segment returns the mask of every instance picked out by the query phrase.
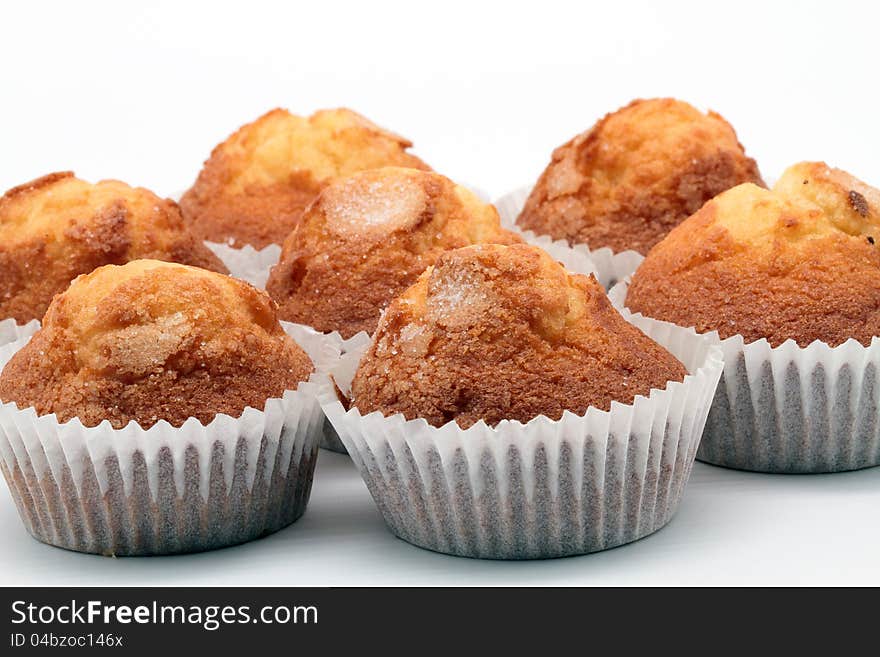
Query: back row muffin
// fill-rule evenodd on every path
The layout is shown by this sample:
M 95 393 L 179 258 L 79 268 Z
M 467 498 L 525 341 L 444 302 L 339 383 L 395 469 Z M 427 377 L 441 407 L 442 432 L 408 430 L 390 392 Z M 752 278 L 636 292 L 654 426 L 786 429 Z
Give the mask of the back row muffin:
M 147 258 L 177 262 L 226 273 L 226 267 L 202 242 L 191 234 L 176 203 L 159 197 L 149 191 L 112 180 L 91 184 L 77 178 L 70 172 L 60 172 L 47 175 L 7 191 L 0 199 L 0 319 L 13 318 L 20 324 L 42 317 L 54 295 L 65 290 L 72 279 L 105 264 L 122 264 L 134 259 Z
M 223 243 L 239 248 L 249 244 L 258 249 L 283 242 L 309 203 L 331 181 L 360 171 L 387 166 L 398 166 L 428 170 L 428 166 L 406 150 L 413 144 L 406 139 L 379 127 L 355 112 L 342 108 L 316 112 L 308 117 L 297 116 L 283 109 L 275 109 L 241 128 L 213 150 L 194 184 L 181 198 L 181 208 L 196 235 L 202 239 Z
M 383 309 L 445 251 L 478 243 L 512 244 L 521 241 L 516 235 L 501 228 L 497 211 L 469 190 L 436 173 L 407 168 L 387 167 L 358 173 L 329 183 L 306 209 L 285 241 L 278 264 L 271 271 L 266 288 L 278 304 L 283 319 L 308 325 L 322 332 L 338 331 L 345 339 L 361 331 L 373 333 Z
M 558 148 L 521 207 L 515 208 L 516 222 L 520 228 L 575 244 L 586 244 L 592 252 L 606 246 L 616 253 L 632 250 L 645 254 L 673 228 L 720 192 L 745 182 L 763 185 L 756 163 L 746 155 L 731 125 L 720 115 L 711 111 L 704 114 L 689 104 L 672 98 L 634 100 L 621 109 L 608 114 L 589 129 Z

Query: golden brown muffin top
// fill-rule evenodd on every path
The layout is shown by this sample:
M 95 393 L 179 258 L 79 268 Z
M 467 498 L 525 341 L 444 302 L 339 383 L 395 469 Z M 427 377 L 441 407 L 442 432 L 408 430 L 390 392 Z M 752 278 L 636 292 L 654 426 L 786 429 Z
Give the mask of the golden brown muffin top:
M 150 258 L 179 262 L 225 272 L 222 262 L 200 241 L 196 240 L 185 226 L 178 207 L 173 201 L 162 199 L 146 189 L 131 187 L 119 181 L 107 180 L 94 184 L 77 179 L 71 171 L 51 174 L 9 190 L 0 199 L 0 318 L 13 317 L 20 323 L 42 317 L 54 295 L 66 289 L 72 279 L 105 264 L 121 264 L 133 259 Z
M 11 359 L 0 376 L 0 400 L 34 408 L 40 414 L 55 413 L 61 422 L 77 417 L 88 427 L 107 419 L 117 429 L 133 420 L 145 428 L 163 419 L 178 427 L 191 415 L 208 424 L 218 412 L 238 417 L 247 405 L 262 410 L 266 400 L 298 386 L 314 370 L 308 355 L 281 329 L 274 304 L 266 294 L 236 279 L 197 268 L 151 260 L 136 260 L 121 266 L 105 266 L 77 278 L 68 290 L 54 298 L 39 332 Z
M 401 412 L 407 419 L 423 418 L 436 427 L 455 419 L 464 428 L 482 419 L 492 426 L 504 419 L 526 422 L 539 415 L 559 420 L 565 410 L 582 415 L 591 406 L 609 410 L 612 400 L 630 404 L 636 396 L 685 378 L 685 368 L 666 350 L 623 319 L 612 306 L 595 278 L 569 273 L 540 248 L 524 244 L 508 246 L 486 244 L 446 252 L 404 294 L 394 300 L 383 317 L 369 349 L 361 361 L 352 385 L 353 402 L 362 414 L 378 410 L 387 415 Z
M 608 114 L 591 128 L 555 150 L 551 161 L 532 191 L 517 221 L 523 228 L 575 243 L 585 243 L 594 249 L 607 246 L 616 252 L 632 249 L 644 254 L 675 226 L 720 192 L 743 182 L 763 183 L 754 160 L 746 156 L 731 125 L 715 112 L 704 114 L 685 102 L 667 98 L 635 101 L 615 112 Z
M 184 214 L 202 238 L 217 242 L 226 242 L 239 247 L 249 243 L 259 249 L 273 243 L 281 244 L 296 222 L 305 207 L 328 181 L 364 170 L 390 165 L 429 169 L 422 161 L 407 152 L 411 142 L 374 124 L 362 116 L 348 109 L 320 110 L 308 117 L 297 116 L 283 109 L 275 109 L 241 128 L 213 151 L 192 188 L 180 199 Z
M 444 251 L 477 243 L 490 242 L 510 244 L 521 241 L 516 235 L 501 228 L 497 211 L 467 189 L 436 173 L 404 168 L 389 167 L 357 173 L 329 184 L 304 213 L 300 221 L 285 241 L 279 263 L 272 269 L 266 288 L 279 305 L 282 319 L 308 325 L 326 333 L 337 329 L 346 339 L 360 331 L 374 332 L 382 311 L 395 296 L 405 290 Z
M 789 167 L 771 191 L 746 183 L 717 196 L 655 246 L 635 274 L 625 302 L 632 310 L 704 332 L 716 329 L 723 339 L 740 333 L 748 343 L 765 337 L 775 347 L 791 338 L 803 347 L 818 339 L 835 347 L 851 337 L 868 346 L 872 336 L 880 336 L 880 199 L 880 192 L 842 171 L 820 162 L 805 162 Z

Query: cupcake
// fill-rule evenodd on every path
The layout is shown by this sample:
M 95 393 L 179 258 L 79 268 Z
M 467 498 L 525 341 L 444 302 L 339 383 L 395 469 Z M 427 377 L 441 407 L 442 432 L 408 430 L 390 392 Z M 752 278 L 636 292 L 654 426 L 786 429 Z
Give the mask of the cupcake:
M 763 184 L 754 160 L 746 156 L 731 125 L 715 112 L 704 114 L 685 102 L 667 98 L 635 101 L 598 121 L 592 128 L 553 151 L 552 160 L 528 195 L 518 194 L 510 211 L 521 229 L 574 244 L 587 244 L 605 282 L 611 283 L 632 271 L 646 252 L 678 224 L 719 193 L 744 182 Z
M 30 339 L 4 346 L 0 354 L 0 418 L 3 473 L 29 532 L 41 541 L 73 550 L 115 555 L 159 554 L 216 548 L 253 539 L 292 523 L 306 508 L 323 417 L 316 401 L 317 384 L 308 382 L 315 369 L 311 358 L 279 325 L 275 306 L 266 294 L 239 280 L 197 268 L 151 260 L 136 260 L 121 266 L 105 266 L 78 278 L 51 303 L 40 330 Z
M 770 191 L 751 184 L 742 184 L 716 197 L 654 247 L 633 277 L 624 299 L 631 311 L 704 332 L 716 332 L 725 350 L 727 367 L 710 416 L 698 457 L 709 462 L 742 469 L 775 472 L 831 472 L 880 464 L 880 444 L 874 388 L 880 356 L 880 260 L 880 192 L 840 170 L 830 168 L 825 163 L 805 162 L 790 167 Z
M 661 329 L 651 338 L 657 323 L 642 319 L 640 328 L 630 324 L 612 307 L 595 278 L 571 273 L 536 246 L 483 244 L 446 252 L 387 308 L 365 354 L 348 353 L 333 374 L 338 386 L 352 398 L 339 400 L 330 390 L 322 394 L 322 406 L 358 467 L 393 533 L 421 547 L 457 555 L 493 558 L 533 558 L 581 554 L 635 540 L 664 526 L 675 510 L 689 473 L 711 396 L 721 370 L 720 353 L 691 331 Z
M 407 152 L 411 142 L 377 126 L 349 109 L 321 110 L 308 117 L 300 117 L 282 109 L 275 109 L 242 128 L 214 149 L 194 184 L 183 196 L 180 202 L 184 215 L 197 235 L 202 239 L 239 248 L 249 244 L 258 249 L 283 242 L 308 204 L 331 180 L 360 171 L 390 165 L 429 169 L 421 160 Z
M 414 283 L 420 274 L 447 250 L 482 242 L 511 243 L 520 241 L 515 235 L 501 228 L 495 207 L 481 201 L 471 192 L 436 173 L 407 168 L 388 167 L 357 173 L 329 184 L 306 210 L 284 244 L 279 262 L 271 271 L 266 289 L 278 304 L 281 319 L 307 325 L 323 332 L 338 331 L 344 339 L 363 331 L 371 334 L 376 328 L 382 311 L 392 299 Z
M 131 187 L 122 182 L 107 180 L 92 184 L 78 179 L 70 172 L 51 174 L 7 191 L 0 200 L 0 318 L 8 318 L 21 325 L 42 318 L 54 296 L 65 290 L 74 278 L 106 264 L 122 264 L 142 257 L 170 261 L 226 272 L 224 265 L 201 241 L 196 240 L 185 226 L 178 207 L 173 201 L 162 199 L 146 189 Z M 22 336 L 9 331 L 8 337 L 14 339 Z

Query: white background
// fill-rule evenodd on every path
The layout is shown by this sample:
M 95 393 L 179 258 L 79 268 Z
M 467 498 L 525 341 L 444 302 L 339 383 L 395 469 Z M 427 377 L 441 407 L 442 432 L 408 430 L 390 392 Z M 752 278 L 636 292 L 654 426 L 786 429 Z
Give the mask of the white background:
M 645 3 L 413 3 L 267 3 L 250 0 L 236 3 L 7 3 L 3 9 L 0 59 L 0 188 L 7 188 L 51 171 L 70 169 L 89 180 L 112 176 L 168 195 L 190 185 L 211 148 L 241 124 L 278 105 L 303 114 L 322 107 L 349 106 L 415 142 L 415 152 L 440 172 L 483 188 L 495 197 L 538 176 L 553 148 L 634 97 L 672 95 L 723 113 L 768 178 L 799 159 L 822 159 L 880 185 L 876 30 L 880 13 L 867 3 L 825 2 Z M 5 487 L 0 486 L 0 582 L 10 584 L 612 584 L 880 583 L 880 469 L 829 476 L 773 476 L 739 473 L 697 464 L 678 516 L 660 533 L 633 545 L 592 556 L 533 563 L 480 562 L 437 555 L 411 547 L 387 533 L 359 478 L 343 457 L 324 453 L 319 463 L 312 503 L 304 519 L 277 535 L 248 545 L 200 555 L 146 559 L 109 559 L 68 553 L 38 544 L 25 534 Z

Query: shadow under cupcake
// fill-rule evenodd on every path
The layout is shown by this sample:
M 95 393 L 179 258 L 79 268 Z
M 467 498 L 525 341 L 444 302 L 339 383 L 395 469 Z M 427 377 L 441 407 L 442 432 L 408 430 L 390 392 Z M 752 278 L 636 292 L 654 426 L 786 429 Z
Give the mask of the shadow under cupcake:
M 2 470 L 27 530 L 38 540 L 66 549 L 110 555 L 146 555 L 197 551 L 237 544 L 271 533 L 295 521 L 306 510 L 324 418 L 316 397 L 327 378 L 315 373 L 315 364 L 325 366 L 336 357 L 310 335 L 293 333 L 309 354 L 283 330 L 269 296 L 242 282 L 202 269 L 142 259 L 121 266 L 105 266 L 76 279 L 49 307 L 41 329 L 33 336 L 0 348 L 0 449 Z
M 506 559 L 544 558 L 589 553 L 639 539 L 664 526 L 675 512 L 688 479 L 708 408 L 722 369 L 720 350 L 692 331 L 642 319 L 634 327 L 612 307 L 595 278 L 570 273 L 539 248 L 527 245 L 480 245 L 447 252 L 387 309 L 368 349 L 346 354 L 332 374 L 340 390 L 321 393 L 323 409 L 350 453 L 392 533 L 420 547 L 461 556 Z

